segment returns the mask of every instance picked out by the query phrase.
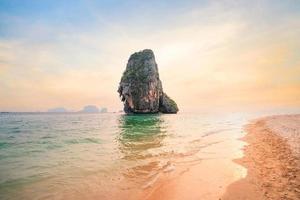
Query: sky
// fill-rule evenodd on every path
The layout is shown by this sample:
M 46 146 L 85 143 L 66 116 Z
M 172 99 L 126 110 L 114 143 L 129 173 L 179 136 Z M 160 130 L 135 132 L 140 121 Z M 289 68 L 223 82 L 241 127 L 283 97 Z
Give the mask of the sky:
M 79 110 L 86 105 L 96 105 L 100 107 L 106 107 L 111 111 L 121 110 L 122 106 L 117 91 L 118 85 L 128 59 L 132 53 L 145 49 L 153 49 L 165 92 L 176 101 L 181 111 L 197 110 L 226 109 L 232 110 L 247 108 L 251 109 L 291 107 L 289 108 L 300 108 L 300 2 L 296 0 L 271 0 L 246 1 L 234 0 L 210 1 L 199 1 L 156 0 L 149 1 L 135 0 L 80 0 L 76 1 L 30 0 L 0 0 L 0 111 L 44 111 L 56 107 L 64 107 L 70 110 Z

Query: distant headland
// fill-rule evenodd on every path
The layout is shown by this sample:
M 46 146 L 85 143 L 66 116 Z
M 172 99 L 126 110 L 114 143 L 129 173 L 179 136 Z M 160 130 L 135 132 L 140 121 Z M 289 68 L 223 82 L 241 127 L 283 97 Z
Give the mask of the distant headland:
M 124 112 L 129 113 L 159 113 L 157 112 L 166 113 L 177 113 L 178 109 L 177 105 L 163 90 L 162 83 L 159 77 L 158 69 L 157 65 L 153 51 L 149 49 L 146 49 L 139 52 L 132 54 L 129 59 L 125 70 L 122 77 L 119 85 L 118 92 L 121 98 L 124 103 Z

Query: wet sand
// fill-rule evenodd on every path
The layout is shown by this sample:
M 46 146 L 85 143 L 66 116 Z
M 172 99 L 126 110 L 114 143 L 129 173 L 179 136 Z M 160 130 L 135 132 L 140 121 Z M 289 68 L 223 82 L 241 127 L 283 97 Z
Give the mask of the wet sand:
M 243 142 L 237 139 L 241 137 L 242 132 L 234 130 L 228 130 L 221 135 L 216 134 L 212 134 L 196 141 L 203 141 L 206 137 L 206 143 L 209 144 L 209 140 L 215 141 L 216 138 L 225 141 L 218 143 L 208 145 L 196 154 L 186 161 L 194 164 L 183 164 L 181 159 L 186 159 L 186 157 L 171 159 L 171 161 L 174 165 L 173 170 L 166 168 L 158 177 L 152 185 L 144 189 L 141 196 L 137 199 L 154 200 L 181 200 L 186 199 L 193 200 L 197 200 L 201 199 L 206 200 L 218 200 L 226 190 L 226 188 L 229 184 L 246 176 L 246 172 L 245 168 L 233 162 L 232 159 L 243 157 L 242 151 L 236 151 L 243 146 Z
M 184 200 L 182 199 L 197 200 L 201 199 L 210 200 L 219 199 L 220 195 L 222 195 L 226 189 L 225 185 L 227 185 L 232 181 L 233 177 L 231 177 L 230 173 L 232 167 L 230 163 L 226 163 L 222 161 L 218 162 L 214 161 L 208 161 L 200 165 L 196 165 L 185 170 L 181 169 L 177 169 L 178 173 L 174 176 L 174 174 L 166 175 L 161 178 L 155 185 L 146 192 L 142 199 L 149 200 Z M 227 171 L 227 177 L 218 176 L 215 174 L 225 173 L 217 171 L 220 170 L 220 166 L 224 166 L 224 171 Z
M 251 200 L 270 199 L 275 200 L 279 199 L 290 200 L 288 199 L 295 200 L 300 199 L 300 156 L 299 152 L 300 138 L 300 115 L 285 115 L 283 116 L 274 116 L 262 118 L 254 121 L 246 126 L 247 135 L 242 139 L 248 143 L 248 144 L 244 149 L 245 156 L 241 159 L 236 160 L 237 163 L 247 168 L 248 172 L 246 177 L 229 185 L 225 194 L 221 199 L 228 200 Z

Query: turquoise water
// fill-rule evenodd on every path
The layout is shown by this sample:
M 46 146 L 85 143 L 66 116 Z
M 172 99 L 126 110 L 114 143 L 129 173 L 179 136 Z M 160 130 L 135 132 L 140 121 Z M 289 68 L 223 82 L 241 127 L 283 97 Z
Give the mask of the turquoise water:
M 200 164 L 204 160 L 225 159 L 230 160 L 241 154 L 238 150 L 243 146 L 237 139 L 242 136 L 242 124 L 246 123 L 249 117 L 243 114 L 214 115 L 202 114 L 146 115 L 129 116 L 120 114 L 109 114 L 0 114 L 0 199 L 94 199 L 95 197 L 103 199 L 113 199 L 114 194 L 142 190 L 154 184 L 157 177 L 165 171 L 175 171 L 180 168 Z

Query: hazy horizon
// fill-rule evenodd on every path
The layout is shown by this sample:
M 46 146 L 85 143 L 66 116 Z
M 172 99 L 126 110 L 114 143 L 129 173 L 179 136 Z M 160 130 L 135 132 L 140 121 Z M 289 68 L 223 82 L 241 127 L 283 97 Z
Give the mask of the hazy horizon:
M 180 111 L 220 109 L 263 109 L 300 108 L 300 3 L 296 1 L 157 1 L 78 1 L 70 3 L 70 1 L 27 1 L 3 0 L 0 4 L 0 111 L 45 111 L 50 108 L 64 107 L 70 110 L 79 110 L 85 105 L 96 105 L 106 107 L 111 111 L 122 110 L 122 103 L 118 97 L 117 88 L 128 59 L 132 53 L 145 49 L 153 49 L 164 89 L 178 104 Z

